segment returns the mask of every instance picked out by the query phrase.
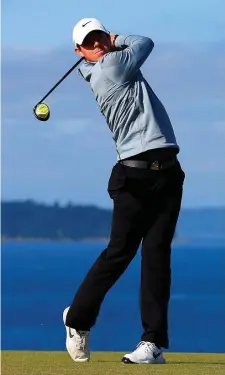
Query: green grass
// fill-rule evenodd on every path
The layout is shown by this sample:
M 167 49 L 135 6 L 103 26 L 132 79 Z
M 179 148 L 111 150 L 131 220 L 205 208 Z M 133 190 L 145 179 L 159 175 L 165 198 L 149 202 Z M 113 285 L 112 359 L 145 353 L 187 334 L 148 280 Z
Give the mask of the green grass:
M 2 375 L 121 375 L 133 375 L 152 374 L 156 375 L 160 374 L 167 375 L 194 375 L 198 374 L 205 375 L 225 375 L 225 354 L 200 354 L 178 353 L 166 353 L 165 357 L 168 363 L 164 365 L 128 365 L 121 363 L 121 358 L 124 353 L 110 352 L 91 352 L 91 361 L 88 363 L 83 363 L 79 364 L 72 361 L 66 352 L 56 352 L 12 351 L 2 351 Z

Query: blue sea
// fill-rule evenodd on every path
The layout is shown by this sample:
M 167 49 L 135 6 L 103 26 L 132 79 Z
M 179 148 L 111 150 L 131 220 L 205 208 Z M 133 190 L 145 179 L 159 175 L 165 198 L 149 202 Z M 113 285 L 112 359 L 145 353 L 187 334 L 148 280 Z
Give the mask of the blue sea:
M 65 334 L 62 319 L 62 313 L 64 308 L 69 305 L 79 285 L 89 268 L 100 253 L 107 245 L 102 242 L 80 242 L 74 243 L 34 242 L 2 243 L 2 350 L 65 350 Z M 170 340 L 170 351 L 183 352 L 225 352 L 225 240 L 200 240 L 184 244 L 173 244 L 172 259 L 172 293 L 169 312 Z M 91 350 L 120 351 L 132 350 L 140 339 L 142 331 L 139 307 L 140 251 L 127 271 L 109 292 L 105 299 L 96 325 L 92 331 L 90 344 Z

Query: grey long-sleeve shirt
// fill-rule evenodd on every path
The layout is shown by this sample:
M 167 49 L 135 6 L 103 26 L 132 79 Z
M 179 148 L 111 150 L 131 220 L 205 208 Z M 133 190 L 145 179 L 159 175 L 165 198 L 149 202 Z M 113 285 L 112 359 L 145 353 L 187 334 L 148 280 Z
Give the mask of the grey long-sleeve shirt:
M 124 159 L 151 149 L 170 147 L 178 147 L 172 126 L 166 110 L 141 73 L 140 68 L 151 52 L 154 46 L 153 42 L 150 38 L 138 36 L 118 36 L 115 41 L 115 46 L 122 49 L 120 51 L 112 52 L 106 54 L 96 63 L 86 61 L 79 70 L 81 74 L 90 84 L 101 111 L 104 116 L 109 127 L 113 134 L 118 154 L 118 158 Z

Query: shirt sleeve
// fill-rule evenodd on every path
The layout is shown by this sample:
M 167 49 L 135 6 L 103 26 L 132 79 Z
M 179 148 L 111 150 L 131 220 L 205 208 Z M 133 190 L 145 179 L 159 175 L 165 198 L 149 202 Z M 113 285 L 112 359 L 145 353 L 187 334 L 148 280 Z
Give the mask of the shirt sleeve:
M 147 58 L 151 52 L 154 46 L 153 42 L 150 38 L 146 37 L 138 36 L 118 36 L 115 41 L 115 48 L 121 48 L 121 51 L 117 51 L 109 53 L 104 56 L 101 61 L 101 65 L 104 72 L 108 78 L 117 83 L 124 83 L 132 78 L 136 74 Z

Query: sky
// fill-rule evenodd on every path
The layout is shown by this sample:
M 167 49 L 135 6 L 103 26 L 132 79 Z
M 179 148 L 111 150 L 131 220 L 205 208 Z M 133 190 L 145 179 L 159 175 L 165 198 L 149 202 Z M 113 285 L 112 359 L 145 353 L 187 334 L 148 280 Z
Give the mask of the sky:
M 110 208 L 112 204 L 107 192 L 108 179 L 117 156 L 111 134 L 98 108 L 89 86 L 75 71 L 45 100 L 52 110 L 49 122 L 38 122 L 32 114 L 32 108 L 76 61 L 77 57 L 73 51 L 72 36 L 73 25 L 82 17 L 95 17 L 100 19 L 107 29 L 114 33 L 123 35 L 132 34 L 146 35 L 154 40 L 155 48 L 142 68 L 142 72 L 167 109 L 171 119 L 180 149 L 179 159 L 186 174 L 184 188 L 183 207 L 225 206 L 225 103 L 225 21 L 223 0 L 170 1 L 160 0 L 156 2 L 140 0 L 136 5 L 127 0 L 110 2 L 94 1 L 77 2 L 69 0 L 58 2 L 51 0 L 33 2 L 26 0 L 4 0 L 2 4 L 2 200 L 34 199 L 40 202 L 52 203 L 56 201 L 60 203 L 90 204 Z

